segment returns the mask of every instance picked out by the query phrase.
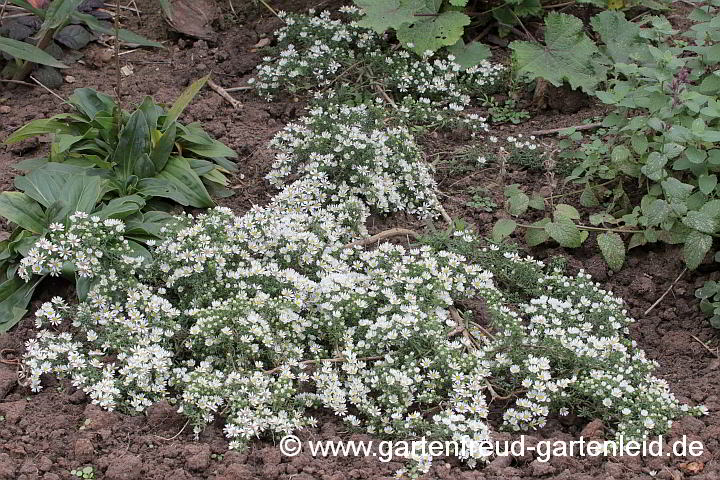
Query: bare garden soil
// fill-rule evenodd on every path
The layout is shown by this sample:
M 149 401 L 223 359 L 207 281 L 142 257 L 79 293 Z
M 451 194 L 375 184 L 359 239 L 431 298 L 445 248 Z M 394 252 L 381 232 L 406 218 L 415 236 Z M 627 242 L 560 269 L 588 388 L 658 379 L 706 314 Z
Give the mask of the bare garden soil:
M 70 470 L 92 465 L 97 479 L 118 480 L 260 479 L 327 480 L 391 478 L 402 463 L 383 463 L 372 457 L 313 458 L 305 453 L 293 458 L 283 457 L 273 441 L 257 441 L 247 453 L 228 452 L 220 424 L 210 426 L 195 440 L 184 419 L 165 403 L 154 406 L 146 415 L 130 416 L 102 411 L 71 386 L 49 379 L 46 390 L 37 395 L 18 385 L 15 366 L 0 363 L 0 480 L 72 479 Z M 699 458 L 674 457 L 556 458 L 543 464 L 531 455 L 518 458 L 498 458 L 484 468 L 469 470 L 453 459 L 438 458 L 424 479 L 513 480 L 536 478 L 578 480 L 680 479 L 720 480 L 720 361 L 717 356 L 718 335 L 699 311 L 693 292 L 705 279 L 720 277 L 706 264 L 698 272 L 684 272 L 681 256 L 675 247 L 664 246 L 632 250 L 624 270 L 612 275 L 597 251 L 589 247 L 571 251 L 557 248 L 537 248 L 529 251 L 536 257 L 566 256 L 571 273 L 584 269 L 626 301 L 632 317 L 637 319 L 631 335 L 659 366 L 657 374 L 668 381 L 677 397 L 685 403 L 706 405 L 711 413 L 702 419 L 685 418 L 676 422 L 666 440 L 671 441 L 683 437 L 702 441 L 706 452 Z M 232 11 L 223 3 L 225 14 L 215 25 L 219 37 L 213 43 L 179 38 L 167 29 L 154 1 L 138 0 L 141 16 L 126 16 L 126 26 L 150 38 L 167 41 L 167 50 L 140 50 L 121 57 L 123 64 L 132 64 L 135 73 L 123 79 L 123 101 L 127 105 L 139 103 L 144 95 L 152 95 L 160 102 L 171 103 L 191 81 L 212 72 L 215 82 L 226 87 L 244 85 L 263 55 L 254 46 L 281 25 L 269 12 L 246 1 Z M 274 158 L 266 144 L 279 129 L 303 113 L 303 102 L 289 97 L 269 104 L 248 91 L 232 94 L 244 104 L 237 111 L 207 88 L 186 111 L 184 120 L 202 122 L 207 131 L 239 153 L 240 173 L 232 180 L 236 195 L 219 202 L 239 213 L 268 200 L 274 193 L 263 178 Z M 447 211 L 487 232 L 502 212 L 484 213 L 466 206 L 468 187 L 520 183 L 536 191 L 549 188 L 546 176 L 511 169 L 503 173 L 490 169 L 454 177 L 439 167 L 438 178 Z M 0 108 L 0 140 L 28 121 L 68 110 L 57 98 L 39 88 L 10 88 L 0 84 Z M 66 99 L 77 86 L 92 87 L 111 94 L 116 81 L 114 65 L 104 60 L 104 46 L 92 45 L 83 51 L 83 64 L 73 63 L 74 86 L 67 83 L 56 92 Z M 541 129 L 575 125 L 602 112 L 590 104 L 571 114 L 552 110 L 537 112 L 523 125 L 494 127 L 493 134 L 499 137 Z M 605 438 L 604 425 L 589 418 L 552 419 L 542 431 L 529 432 L 528 444 L 544 439 L 571 441 L 580 437 Z M 0 190 L 12 190 L 15 162 L 43 154 L 46 145 L 41 141 L 29 141 L 10 147 L 0 146 Z M 340 423 L 318 411 L 319 427 L 299 432 L 301 440 L 371 440 L 368 436 L 349 434 Z M 439 158 L 469 142 L 460 132 L 430 134 L 421 140 L 429 158 Z M 9 333 L 0 336 L 0 348 L 22 353 L 24 342 L 35 334 L 31 315 Z M 310 0 L 272 0 L 275 9 L 335 8 L 336 2 Z M 32 307 L 53 296 L 68 294 L 68 284 L 48 282 Z M 420 229 L 424 226 L 410 218 L 377 219 L 371 230 L 379 230 L 391 224 Z M 668 295 L 647 314 L 643 313 L 672 285 Z M 492 191 L 495 202 L 502 205 L 501 186 Z M 563 191 L 561 181 L 554 192 Z

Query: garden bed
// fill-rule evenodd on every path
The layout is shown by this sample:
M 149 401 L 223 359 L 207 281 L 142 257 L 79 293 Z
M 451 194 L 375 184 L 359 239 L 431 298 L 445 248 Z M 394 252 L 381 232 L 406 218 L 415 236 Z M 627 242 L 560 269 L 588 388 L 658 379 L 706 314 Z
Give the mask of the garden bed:
M 228 452 L 221 424 L 207 426 L 197 442 L 176 409 L 162 404 L 152 407 L 146 415 L 130 416 L 102 411 L 66 383 L 58 383 L 37 394 L 15 385 L 15 369 L 12 365 L 0 364 L 0 479 L 71 478 L 70 471 L 91 464 L 96 478 L 117 479 L 312 479 L 391 478 L 402 463 L 380 463 L 377 458 L 311 458 L 306 452 L 292 459 L 283 456 L 272 442 L 255 442 L 248 453 Z M 655 374 L 668 381 L 678 400 L 694 405 L 703 404 L 711 411 L 706 417 L 681 419 L 673 425 L 668 441 L 683 437 L 704 442 L 705 452 L 701 458 L 555 458 L 545 465 L 531 458 L 497 459 L 487 467 L 471 470 L 454 459 L 437 459 L 426 478 L 508 479 L 519 478 L 612 479 L 659 478 L 719 478 L 720 397 L 720 361 L 715 352 L 716 334 L 697 307 L 694 292 L 712 273 L 683 272 L 684 266 L 679 249 L 666 245 L 633 249 L 623 270 L 612 275 L 598 252 L 587 246 L 573 251 L 543 247 L 530 250 L 537 259 L 565 256 L 571 274 L 583 269 L 627 302 L 629 314 L 638 320 L 631 328 L 631 336 L 660 366 Z M 153 95 L 157 101 L 170 104 L 193 80 L 212 72 L 216 83 L 229 87 L 246 84 L 263 55 L 255 50 L 260 39 L 271 35 L 281 22 L 260 7 L 236 7 L 238 18 L 226 11 L 217 44 L 179 40 L 168 33 L 153 1 L 138 1 L 142 17 L 128 17 L 128 27 L 153 39 L 170 39 L 167 51 L 139 51 L 122 57 L 124 62 L 134 64 L 134 73 L 123 80 L 124 102 L 136 105 L 144 95 Z M 303 103 L 286 97 L 269 103 L 249 92 L 236 95 L 243 107 L 234 111 L 222 98 L 206 88 L 188 108 L 183 120 L 201 122 L 209 133 L 239 153 L 240 174 L 231 179 L 236 195 L 218 201 L 240 215 L 255 205 L 265 205 L 276 192 L 264 179 L 275 157 L 267 143 L 280 129 L 303 114 Z M 466 205 L 470 199 L 466 188 L 496 183 L 498 173 L 492 170 L 456 174 L 438 167 L 437 177 L 443 203 L 450 216 L 464 219 L 487 235 L 502 212 L 486 212 Z M 10 112 L 0 113 L 1 139 L 30 120 L 66 111 L 56 98 L 39 89 L 20 88 L 0 91 Z M 78 84 L 110 93 L 116 75 L 113 66 L 98 59 L 98 46 L 85 50 L 86 65 L 73 64 L 74 85 L 66 84 L 57 92 L 66 98 Z M 493 127 L 493 136 L 506 137 L 554 127 L 576 125 L 602 111 L 592 104 L 571 114 L 554 111 L 539 112 L 522 125 Z M 581 436 L 603 438 L 603 426 L 588 419 L 552 417 L 544 429 L 529 433 L 534 438 L 570 441 Z M 13 163 L 40 154 L 46 146 L 39 141 L 27 141 L 10 147 L 0 146 L 0 189 L 12 190 Z M 300 431 L 299 437 L 312 440 L 371 439 L 367 435 L 347 434 L 345 427 L 330 414 L 317 412 L 318 426 Z M 439 132 L 420 139 L 428 157 L 445 158 L 443 152 L 455 150 L 470 139 L 458 134 Z M 36 333 L 31 316 L 0 338 L 0 348 L 22 352 L 24 342 Z M 424 223 L 397 213 L 389 218 L 378 218 L 368 227 L 371 234 L 392 226 L 420 229 Z M 548 178 L 509 166 L 505 184 L 518 183 L 541 190 Z M 69 287 L 60 281 L 45 283 L 32 310 L 55 295 L 64 295 Z M 273 1 L 274 8 L 294 11 L 318 6 L 317 2 Z M 502 192 L 493 190 L 490 195 L 497 204 L 503 203 Z M 669 295 L 645 314 L 670 287 Z M 321 8 L 334 8 L 333 2 L 322 2 Z

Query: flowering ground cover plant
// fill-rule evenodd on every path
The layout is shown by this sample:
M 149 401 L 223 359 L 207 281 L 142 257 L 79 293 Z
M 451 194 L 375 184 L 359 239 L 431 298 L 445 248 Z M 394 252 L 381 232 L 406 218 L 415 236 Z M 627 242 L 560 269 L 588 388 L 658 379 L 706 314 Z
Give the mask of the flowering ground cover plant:
M 257 207 L 239 218 L 223 207 L 197 216 L 179 216 L 165 226 L 157 242 L 149 242 L 149 256 L 138 256 L 129 248 L 122 221 L 75 214 L 67 228 L 57 228 L 20 267 L 21 276 L 38 269 L 52 274 L 67 261 L 92 282 L 87 299 L 74 307 L 56 297 L 37 312 L 38 337 L 28 342 L 26 360 L 33 390 L 42 389 L 41 374 L 53 373 L 66 377 L 102 407 L 136 413 L 165 398 L 188 416 L 198 434 L 205 424 L 221 416 L 231 448 L 245 448 L 256 437 L 290 432 L 315 423 L 307 409 L 322 408 L 332 411 L 350 427 L 388 438 L 426 437 L 464 441 L 489 439 L 494 429 L 527 430 L 543 426 L 549 415 L 573 413 L 603 419 L 620 435 L 636 438 L 666 431 L 674 418 L 686 413 L 700 415 L 705 409 L 679 404 L 665 382 L 651 375 L 654 365 L 627 335 L 630 321 L 621 301 L 582 274 L 571 278 L 534 260 L 493 247 L 484 249 L 470 229 L 457 229 L 441 241 L 429 237 L 413 248 L 385 243 L 368 252 L 362 243 L 369 212 L 407 206 L 411 192 L 432 200 L 432 187 L 389 163 L 370 174 L 386 177 L 387 185 L 409 188 L 390 204 L 368 189 L 345 156 L 351 147 L 331 129 L 328 140 L 338 146 L 304 163 L 294 156 L 313 142 L 323 145 L 311 127 L 327 120 L 318 118 L 280 134 L 277 143 L 286 149 L 272 177 L 281 178 L 292 172 L 295 178 L 264 208 Z M 419 169 L 422 165 L 401 132 L 395 145 L 391 129 L 384 139 L 399 148 L 400 161 Z M 371 142 L 382 135 L 372 130 L 357 138 L 358 159 L 366 149 L 381 151 L 387 144 Z M 493 402 L 508 404 L 500 425 L 491 425 L 488 413 Z M 366 122 L 365 109 L 347 108 L 341 118 Z M 461 312 L 463 301 L 481 301 L 484 319 L 477 308 Z M 470 466 L 483 459 L 478 451 L 467 451 Z M 416 458 L 418 468 L 428 469 L 431 458 Z
M 393 108 L 392 117 L 411 126 L 438 127 L 464 127 L 476 132 L 487 131 L 486 119 L 466 111 L 471 105 L 471 97 L 484 95 L 495 92 L 507 72 L 504 66 L 486 61 L 471 65 L 464 62 L 462 56 L 429 53 L 424 56 L 393 48 L 385 37 L 355 23 L 332 19 L 328 11 L 317 15 L 280 14 L 287 24 L 277 31 L 276 56 L 268 56 L 258 68 L 257 77 L 251 80 L 259 94 L 269 99 L 283 91 L 299 94 L 310 91 L 334 89 L 338 103 L 372 103 L 376 98 Z M 352 19 L 357 16 L 357 8 L 347 7 L 342 10 Z

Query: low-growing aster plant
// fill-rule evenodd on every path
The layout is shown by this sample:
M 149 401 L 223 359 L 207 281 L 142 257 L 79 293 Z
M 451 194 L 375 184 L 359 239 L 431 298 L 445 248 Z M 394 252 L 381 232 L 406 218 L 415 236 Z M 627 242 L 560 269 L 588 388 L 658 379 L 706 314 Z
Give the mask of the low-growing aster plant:
M 403 211 L 423 217 L 437 215 L 439 202 L 435 193 L 437 188 L 429 166 L 424 160 L 422 152 L 407 129 L 403 127 L 388 127 L 383 124 L 383 110 L 363 105 L 352 107 L 323 101 L 311 109 L 308 116 L 302 118 L 299 123 L 291 123 L 272 140 L 271 146 L 279 150 L 271 171 L 267 177 L 271 184 L 280 186 L 299 176 L 310 179 L 322 174 L 334 179 L 327 186 L 324 197 L 331 203 L 343 203 L 347 196 L 362 197 L 376 212 L 385 213 Z
M 322 12 L 319 16 L 281 13 L 286 24 L 276 32 L 277 44 L 275 48 L 276 55 L 265 57 L 255 77 L 250 81 L 260 95 L 270 100 L 281 92 L 300 93 L 325 90 L 331 87 L 343 86 L 352 94 L 338 97 L 337 101 L 346 102 L 364 92 L 393 107 L 390 117 L 409 126 L 465 128 L 474 133 L 487 131 L 486 119 L 474 113 L 467 113 L 474 97 L 496 91 L 507 74 L 506 66 L 485 61 L 466 69 L 456 62 L 453 55 L 438 53 L 420 57 L 406 50 L 392 48 L 383 36 L 350 22 L 332 19 L 329 12 Z M 352 19 L 358 14 L 355 7 L 347 7 L 341 10 Z
M 313 181 L 303 185 L 290 184 L 272 204 L 237 217 L 223 207 L 195 217 L 182 215 L 166 227 L 161 240 L 150 246 L 151 259 L 132 254 L 119 223 L 75 214 L 69 228 L 55 230 L 24 269 L 49 269 L 54 262 L 80 263 L 95 258 L 83 272 L 94 279 L 88 299 L 73 308 L 56 298 L 38 311 L 39 335 L 28 343 L 26 359 L 32 388 L 39 391 L 43 372 L 66 376 L 103 408 L 140 412 L 156 401 L 167 398 L 192 420 L 196 432 L 219 416 L 226 420 L 225 432 L 232 448 L 244 448 L 257 436 L 288 433 L 316 422 L 306 411 L 310 408 L 329 408 L 351 428 L 388 438 L 427 437 L 465 442 L 489 440 L 493 432 L 488 421 L 489 405 L 496 401 L 513 402 L 503 415 L 503 428 L 523 431 L 543 426 L 551 413 L 572 411 L 606 420 L 620 435 L 635 438 L 666 431 L 675 417 L 685 413 L 700 414 L 705 410 L 681 405 L 670 392 L 667 384 L 651 375 L 654 366 L 627 336 L 628 317 L 621 301 L 582 274 L 574 278 L 544 268 L 543 263 L 508 252 L 501 255 L 505 276 L 517 270 L 535 276 L 544 293 L 516 305 L 495 285 L 493 273 L 470 257 L 428 245 L 411 248 L 385 243 L 370 251 L 346 243 L 358 238 L 369 209 L 362 199 L 353 196 L 329 209 L 323 188 L 312 190 Z M 469 298 L 483 301 L 487 326 L 455 310 Z M 479 241 L 470 231 L 457 231 L 451 238 L 471 251 Z M 469 464 L 484 459 L 470 449 Z M 492 246 L 477 255 L 491 254 Z M 102 256 L 93 248 L 102 244 Z
M 488 418 L 492 403 L 506 405 L 501 428 L 519 431 L 542 427 L 550 414 L 571 412 L 602 419 L 620 435 L 636 439 L 668 430 L 673 419 L 686 413 L 701 415 L 705 409 L 680 405 L 665 382 L 651 375 L 655 366 L 628 336 L 629 318 L 622 302 L 581 273 L 573 278 L 530 258 L 492 246 L 484 248 L 475 234 L 464 227 L 409 248 L 384 242 L 370 252 L 357 242 L 369 235 L 364 226 L 371 212 L 405 211 L 432 217 L 439 208 L 432 179 L 407 129 L 384 126 L 371 107 L 334 105 L 312 109 L 309 117 L 281 132 L 272 144 L 281 151 L 269 179 L 283 188 L 266 207 L 256 207 L 239 218 L 223 207 L 196 216 L 180 215 L 169 221 L 145 252 L 132 248 L 122 222 L 76 213 L 67 226 L 59 225 L 27 255 L 17 272 L 27 280 L 33 272 L 59 275 L 63 265 L 72 264 L 79 275 L 91 281 L 87 298 L 74 307 L 55 297 L 37 311 L 38 336 L 28 342 L 25 360 L 32 390 L 42 389 L 41 374 L 65 376 L 101 407 L 139 413 L 157 401 L 168 400 L 190 419 L 197 435 L 207 423 L 221 417 L 232 449 L 244 449 L 257 437 L 285 434 L 316 423 L 309 411 L 320 407 L 331 411 L 351 428 L 385 438 L 451 440 L 466 443 L 490 440 L 493 429 Z M 483 459 L 484 450 L 468 448 L 461 455 L 472 466 Z M 432 458 L 412 458 L 423 470 L 429 468 Z M 481 302 L 483 307 L 461 311 L 465 302 Z

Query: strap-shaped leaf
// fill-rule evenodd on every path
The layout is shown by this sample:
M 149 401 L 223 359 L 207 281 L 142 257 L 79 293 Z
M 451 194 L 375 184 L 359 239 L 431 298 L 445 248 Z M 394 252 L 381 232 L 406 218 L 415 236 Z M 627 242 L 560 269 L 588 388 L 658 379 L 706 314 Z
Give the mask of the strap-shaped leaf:
M 0 36 L 0 51 L 4 52 L 18 59 L 30 61 L 30 62 L 57 68 L 68 68 L 68 66 L 56 59 L 51 55 L 37 47 L 28 43 Z
M 171 157 L 164 170 L 154 178 L 141 180 L 138 184 L 138 192 L 143 195 L 169 198 L 184 206 L 192 206 L 198 208 L 208 208 L 215 205 L 198 175 L 192 169 L 187 159 L 180 157 Z
M 45 217 L 41 207 L 38 203 L 26 194 L 19 192 L 2 192 L 0 195 L 0 215 L 21 227 L 34 233 L 40 234 L 44 232 L 46 225 Z
M 185 109 L 192 101 L 197 94 L 209 80 L 210 76 L 205 76 L 194 82 L 178 97 L 173 105 L 168 112 L 163 125 L 163 129 L 167 129 L 172 123 L 176 121 Z
M 68 23 L 71 17 L 83 0 L 53 0 L 47 9 L 44 22 L 41 29 L 44 30 L 56 29 Z
M 54 117 L 47 119 L 38 119 L 30 122 L 17 130 L 9 137 L 5 140 L 4 144 L 12 144 L 37 136 L 47 134 L 73 134 L 77 132 L 77 128 L 73 126 L 68 122 L 60 118 Z
M 177 129 L 177 125 L 174 121 L 162 135 L 155 145 L 150 155 L 150 158 L 158 172 L 162 171 L 167 163 L 174 147 Z
M 143 155 L 147 153 L 150 139 L 150 134 L 145 116 L 141 110 L 136 110 L 130 117 L 120 133 L 117 147 L 115 153 L 114 160 L 120 172 L 122 178 L 127 179 L 134 174 L 137 161 Z
M 86 24 L 93 31 L 107 35 L 115 35 L 115 30 L 105 25 L 92 15 L 82 13 L 75 11 L 72 16 L 72 20 Z M 119 33 L 118 37 L 121 42 L 136 44 L 142 46 L 161 48 L 166 48 L 161 43 L 148 39 L 131 31 L 124 29 L 119 29 Z

